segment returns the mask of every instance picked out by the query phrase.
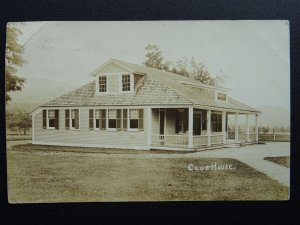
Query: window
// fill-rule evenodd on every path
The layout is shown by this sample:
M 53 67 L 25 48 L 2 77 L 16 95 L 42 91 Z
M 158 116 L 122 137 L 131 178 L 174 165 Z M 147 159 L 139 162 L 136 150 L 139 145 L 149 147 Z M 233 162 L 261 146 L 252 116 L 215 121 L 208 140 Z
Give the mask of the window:
M 108 128 L 112 130 L 120 130 L 121 128 L 121 109 L 109 109 L 108 112 Z
M 227 95 L 223 93 L 217 93 L 217 100 L 222 101 L 227 101 Z
M 212 113 L 211 116 L 211 128 L 212 132 L 222 132 L 222 114 L 220 113 Z
M 43 110 L 43 129 L 59 129 L 59 111 L 58 109 L 56 110 Z
M 107 92 L 107 77 L 105 76 L 100 76 L 99 79 L 99 92 Z
M 129 112 L 129 129 L 134 130 L 143 130 L 144 128 L 144 123 L 143 125 L 144 119 L 144 110 L 142 109 L 130 109 Z
M 79 129 L 79 109 L 66 109 L 65 112 L 65 129 L 71 129 L 75 130 Z
M 138 124 L 139 114 L 139 110 L 137 109 L 131 109 L 129 114 L 130 128 L 133 129 L 138 129 Z
M 90 109 L 89 112 L 89 129 L 92 130 L 105 130 L 106 128 L 106 113 L 105 109 Z
M 130 75 L 122 75 L 122 91 L 130 91 Z

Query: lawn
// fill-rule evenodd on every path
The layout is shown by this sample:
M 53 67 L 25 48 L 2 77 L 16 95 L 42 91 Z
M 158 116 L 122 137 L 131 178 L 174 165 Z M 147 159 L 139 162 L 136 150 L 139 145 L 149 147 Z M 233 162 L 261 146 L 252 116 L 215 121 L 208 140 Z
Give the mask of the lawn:
M 7 134 L 6 136 L 6 140 L 9 141 L 24 140 L 31 140 L 32 138 L 31 134 L 25 134 L 27 135 L 21 134 Z
M 273 162 L 282 166 L 284 166 L 288 168 L 290 168 L 290 157 L 288 156 L 282 156 L 278 157 L 267 157 L 263 159 Z
M 55 151 L 47 146 L 22 145 L 8 150 L 8 188 L 9 202 L 13 203 L 34 202 L 78 202 L 87 201 L 91 202 L 104 201 L 151 201 L 218 200 L 283 200 L 288 198 L 288 188 L 271 179 L 243 163 L 233 159 L 193 158 L 189 157 L 185 154 L 162 154 L 162 152 L 128 151 L 120 151 L 118 155 L 116 149 L 111 152 L 104 150 L 99 153 L 91 152 L 82 153 L 88 149 L 72 151 L 73 147 L 56 147 Z M 199 166 L 213 164 L 232 164 L 236 169 L 232 170 L 206 171 L 188 171 L 188 165 L 193 164 Z

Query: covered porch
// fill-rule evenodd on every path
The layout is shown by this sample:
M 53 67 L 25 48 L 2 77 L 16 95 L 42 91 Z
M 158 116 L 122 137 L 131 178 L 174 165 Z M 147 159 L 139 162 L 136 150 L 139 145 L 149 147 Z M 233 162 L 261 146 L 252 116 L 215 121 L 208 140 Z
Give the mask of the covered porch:
M 251 112 L 237 112 L 224 110 L 206 109 L 195 107 L 188 107 L 184 108 L 149 108 L 149 122 L 150 126 L 148 131 L 150 148 L 174 148 L 193 149 L 197 148 L 231 144 L 238 143 L 252 143 L 258 141 L 258 123 L 257 125 L 258 114 Z

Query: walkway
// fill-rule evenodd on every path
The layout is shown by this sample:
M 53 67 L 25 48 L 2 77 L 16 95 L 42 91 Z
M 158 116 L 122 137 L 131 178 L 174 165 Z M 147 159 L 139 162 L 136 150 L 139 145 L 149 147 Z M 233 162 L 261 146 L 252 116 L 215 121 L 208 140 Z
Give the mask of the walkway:
M 224 149 L 212 150 L 205 151 L 193 153 L 194 157 L 202 157 L 225 158 L 233 158 L 243 162 L 246 164 L 276 180 L 282 184 L 286 186 L 290 186 L 290 169 L 285 167 L 263 159 L 266 157 L 290 156 L 290 142 L 271 142 L 266 144 L 250 145 L 241 147 Z

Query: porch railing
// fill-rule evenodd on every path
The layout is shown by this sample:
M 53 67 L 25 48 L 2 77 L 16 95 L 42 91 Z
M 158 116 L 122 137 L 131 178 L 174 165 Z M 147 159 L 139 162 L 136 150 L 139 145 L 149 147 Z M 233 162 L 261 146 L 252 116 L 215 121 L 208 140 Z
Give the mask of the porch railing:
M 173 145 L 184 146 L 188 145 L 188 136 L 186 135 L 168 135 L 152 134 L 152 144 L 155 145 L 161 145 L 159 146 L 168 145 Z
M 197 136 L 193 136 L 193 145 L 196 146 L 200 146 L 207 145 L 208 143 L 208 136 L 206 135 L 195 135 Z
M 223 134 L 222 133 L 220 134 L 211 134 L 211 144 L 222 144 L 223 142 Z

